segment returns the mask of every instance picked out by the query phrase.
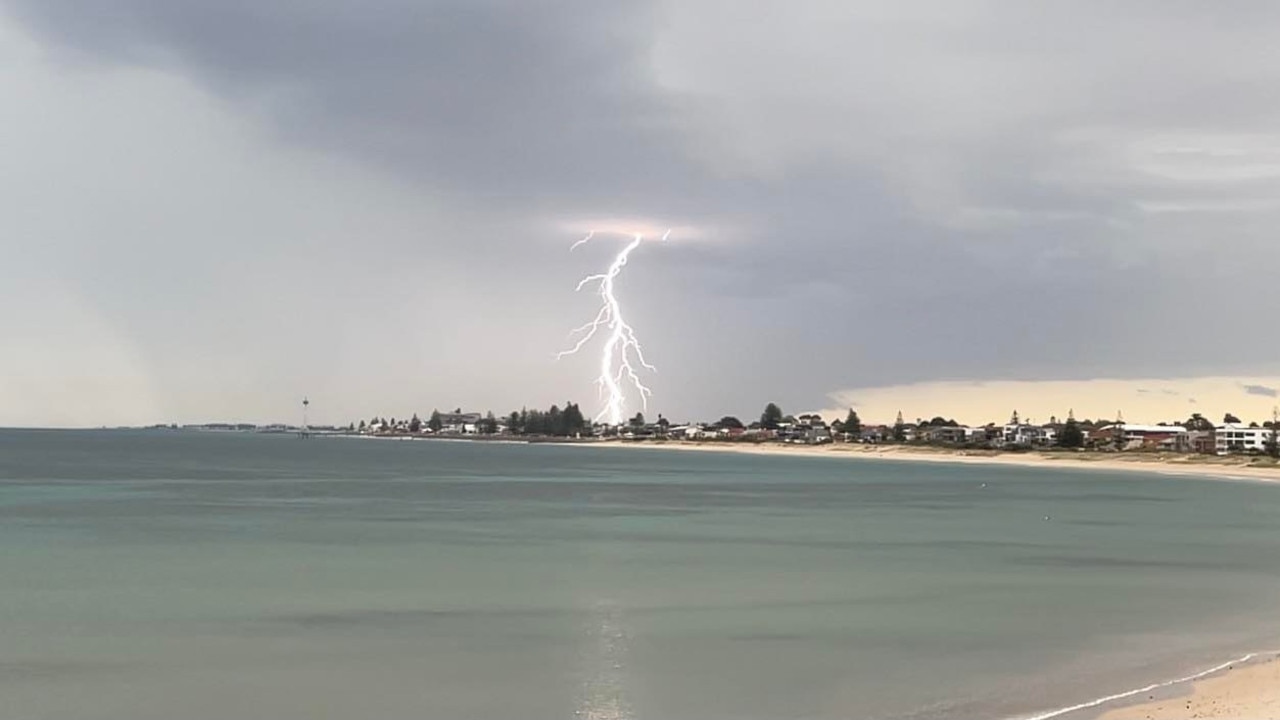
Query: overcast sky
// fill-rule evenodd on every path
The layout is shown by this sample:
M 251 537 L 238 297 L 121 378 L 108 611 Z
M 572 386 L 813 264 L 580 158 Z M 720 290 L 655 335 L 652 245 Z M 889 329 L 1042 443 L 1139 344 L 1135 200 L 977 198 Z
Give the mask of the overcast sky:
M 603 268 L 624 240 L 618 235 L 568 253 L 587 228 L 677 228 L 668 244 L 642 244 L 618 282 L 631 321 L 657 369 L 651 410 L 674 418 L 756 413 L 770 399 L 789 409 L 836 408 L 900 387 L 947 413 L 945 388 L 1022 380 L 1098 384 L 1133 397 L 1095 400 L 1110 411 L 1151 390 L 1151 378 L 1168 380 L 1164 397 L 1205 408 L 1176 385 L 1216 377 L 1215 411 L 1255 405 L 1270 408 L 1279 371 L 1280 3 L 1134 0 L 1127 2 L 757 2 L 748 0 L 0 0 L 0 425 L 109 425 L 142 422 L 292 419 L 305 394 L 322 422 L 405 414 L 434 407 L 502 410 L 574 399 L 594 408 L 593 357 L 553 361 L 567 334 L 595 311 L 590 295 L 573 293 L 578 277 Z

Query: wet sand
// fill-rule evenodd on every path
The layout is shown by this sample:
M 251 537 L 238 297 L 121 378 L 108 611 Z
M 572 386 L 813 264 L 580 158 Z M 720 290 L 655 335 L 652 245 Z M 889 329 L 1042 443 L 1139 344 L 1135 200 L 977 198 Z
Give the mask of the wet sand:
M 1236 666 L 1182 688 L 1175 694 L 1161 699 L 1151 695 L 1142 703 L 1112 710 L 1100 716 L 1099 720 L 1144 720 L 1225 719 L 1280 720 L 1280 662 L 1273 654 L 1268 661 Z

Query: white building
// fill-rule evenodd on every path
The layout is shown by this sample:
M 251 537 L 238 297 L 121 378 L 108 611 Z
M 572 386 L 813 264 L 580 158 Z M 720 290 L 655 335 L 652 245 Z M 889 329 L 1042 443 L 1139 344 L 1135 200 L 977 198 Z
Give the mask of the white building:
M 1251 427 L 1241 424 L 1228 423 L 1217 427 L 1215 433 L 1215 445 L 1217 453 L 1224 454 L 1231 452 L 1250 451 L 1265 452 L 1272 439 L 1272 430 L 1268 428 L 1256 427 Z
M 712 434 L 700 426 L 696 425 L 681 425 L 668 428 L 668 435 L 673 438 L 691 440 L 707 438 Z
M 1051 426 L 1043 426 L 1019 423 L 1004 425 L 1002 437 L 1004 444 L 1029 446 L 1034 445 L 1046 445 L 1055 443 L 1057 439 L 1057 430 Z

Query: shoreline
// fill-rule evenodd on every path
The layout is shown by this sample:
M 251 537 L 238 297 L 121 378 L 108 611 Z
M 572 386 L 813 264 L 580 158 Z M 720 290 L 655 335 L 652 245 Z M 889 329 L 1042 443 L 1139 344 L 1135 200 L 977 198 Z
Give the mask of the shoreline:
M 1070 469 L 1142 473 L 1230 480 L 1280 483 L 1280 465 L 1252 465 L 1246 458 L 1173 454 L 1168 455 L 1079 453 L 1032 451 L 1015 453 L 890 445 L 803 445 L 652 441 L 605 440 L 588 443 L 565 443 L 581 447 L 605 447 L 702 452 L 734 453 L 777 456 L 814 457 L 1000 466 L 1034 468 Z
M 1181 720 L 1185 718 L 1202 718 L 1206 720 L 1223 720 L 1246 717 L 1252 720 L 1280 720 L 1280 651 L 1274 651 L 1253 652 L 1188 676 L 1158 683 L 1051 712 L 1035 715 L 1024 720 L 1046 720 L 1072 716 L 1092 710 L 1094 720 Z
M 1252 720 L 1280 720 L 1280 650 L 1251 652 L 1184 676 L 1158 682 L 1056 709 L 1018 716 L 1010 720 L 1182 720 L 1189 718 L 1201 718 L 1205 720 L 1226 720 L 1240 718 Z

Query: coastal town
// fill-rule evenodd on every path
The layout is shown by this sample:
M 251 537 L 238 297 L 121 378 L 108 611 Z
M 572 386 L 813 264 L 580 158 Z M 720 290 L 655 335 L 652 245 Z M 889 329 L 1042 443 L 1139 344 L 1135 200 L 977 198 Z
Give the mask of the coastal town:
M 813 413 L 789 415 L 770 402 L 758 418 L 747 421 L 729 415 L 712 422 L 673 423 L 660 415 L 651 421 L 639 412 L 625 425 L 616 426 L 593 422 L 584 416 L 577 403 L 566 403 L 563 408 L 555 405 L 546 410 L 519 410 L 500 417 L 492 413 L 431 411 L 424 420 L 416 414 L 404 419 L 376 417 L 342 426 L 214 424 L 188 428 L 412 439 L 416 438 L 495 439 L 554 442 L 581 442 L 602 441 L 818 445 L 842 443 L 998 451 L 1057 450 L 1082 452 L 1171 453 L 1202 455 L 1246 455 L 1280 457 L 1280 412 L 1264 422 L 1247 421 L 1228 413 L 1217 423 L 1197 413 L 1181 421 L 1148 424 L 1127 422 L 1121 417 L 1106 420 L 1078 419 L 1069 410 L 1064 418 L 1051 417 L 1041 423 L 1013 411 L 1006 422 L 967 426 L 941 416 L 906 420 L 900 412 L 892 424 L 866 423 L 851 408 L 844 418 L 828 419 Z

